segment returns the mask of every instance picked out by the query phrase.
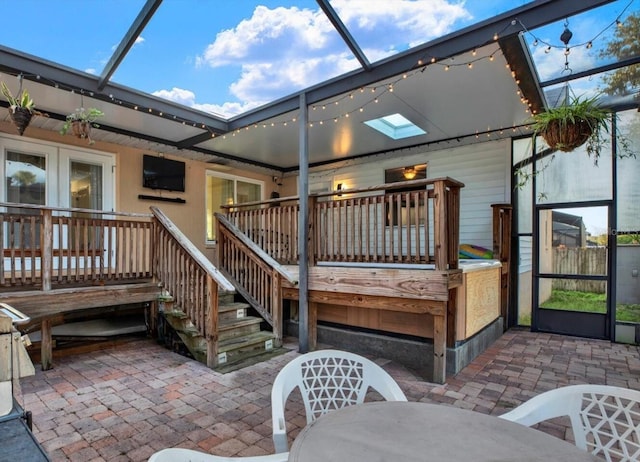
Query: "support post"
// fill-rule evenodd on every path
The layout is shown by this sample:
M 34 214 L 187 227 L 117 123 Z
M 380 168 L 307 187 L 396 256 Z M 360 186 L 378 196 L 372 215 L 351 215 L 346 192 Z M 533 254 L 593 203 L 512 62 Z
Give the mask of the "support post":
M 317 345 L 317 324 L 318 302 L 309 302 L 309 323 L 308 327 L 309 331 L 309 347 L 312 351 L 316 349 Z
M 43 372 L 52 368 L 52 324 L 50 319 L 44 319 L 41 323 L 41 365 Z
M 309 257 L 308 253 L 309 217 L 308 203 L 309 195 L 308 163 L 309 158 L 308 141 L 308 110 L 306 98 L 306 94 L 302 91 L 299 102 L 300 113 L 299 120 L 299 176 L 298 193 L 300 206 L 299 211 L 298 245 L 299 263 L 299 353 L 305 353 L 309 351 L 309 334 L 308 330 L 309 320 L 308 289 L 308 273 Z
M 449 257 L 449 252 L 448 248 L 449 244 L 447 225 L 447 211 L 446 188 L 443 180 L 435 181 L 434 188 L 434 192 L 435 196 L 434 203 L 435 208 L 434 217 L 435 269 L 443 271 L 448 269 Z
M 218 289 L 217 285 L 211 276 L 207 276 L 207 300 L 206 325 L 207 358 L 207 367 L 214 368 L 218 365 Z
M 282 346 L 283 333 L 282 330 L 282 313 L 283 309 L 282 296 L 282 277 L 277 271 L 273 270 L 272 273 L 272 292 L 271 294 L 272 318 L 273 323 L 272 328 L 275 339 L 276 347 Z
M 433 359 L 433 382 L 438 383 L 445 383 L 446 375 L 446 313 L 447 311 L 445 306 L 444 315 L 442 316 L 433 316 L 434 328 L 433 351 L 434 356 Z

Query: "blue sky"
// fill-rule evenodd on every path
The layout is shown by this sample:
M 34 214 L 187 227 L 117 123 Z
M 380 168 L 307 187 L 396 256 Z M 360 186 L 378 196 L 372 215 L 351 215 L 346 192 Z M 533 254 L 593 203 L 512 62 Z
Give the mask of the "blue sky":
M 358 64 L 314 0 L 164 0 L 111 80 L 115 82 L 196 108 L 228 117 L 357 68 Z M 16 18 L 29 18 L 14 24 L 29 24 L 29 28 L 13 27 L 11 21 L 5 21 L 0 31 L 0 44 L 90 73 L 99 74 L 143 5 L 145 0 L 20 0 L 19 8 L 14 0 L 0 0 L 4 11 L 15 10 Z M 466 0 L 330 0 L 371 62 L 525 4 L 525 0 Z M 630 2 L 626 0 L 616 2 L 599 11 L 570 20 L 570 27 L 574 34 L 572 43 L 584 43 L 605 28 Z M 540 45 L 532 50 L 543 78 L 557 75 L 565 65 L 562 50 L 554 48 L 549 54 Z M 594 53 L 577 46 L 570 55 L 572 69 L 578 70 L 595 64 Z M 540 39 L 558 45 L 563 26 L 557 24 L 535 32 Z

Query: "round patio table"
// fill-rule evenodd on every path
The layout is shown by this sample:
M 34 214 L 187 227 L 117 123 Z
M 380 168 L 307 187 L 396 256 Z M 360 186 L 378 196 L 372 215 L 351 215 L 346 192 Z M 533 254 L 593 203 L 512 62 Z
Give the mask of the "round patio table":
M 601 460 L 567 442 L 537 430 L 492 416 L 448 406 L 411 402 L 377 402 L 351 406 L 331 412 L 319 418 L 303 429 L 292 445 L 288 462 L 316 462 L 339 461 L 359 462 L 398 461 L 408 462 L 449 461 L 500 462 L 549 461 L 560 462 L 597 461 Z

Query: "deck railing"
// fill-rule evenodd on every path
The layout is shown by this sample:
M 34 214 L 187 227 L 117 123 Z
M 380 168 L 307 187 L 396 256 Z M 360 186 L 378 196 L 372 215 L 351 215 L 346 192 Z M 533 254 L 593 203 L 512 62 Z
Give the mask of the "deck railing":
M 216 214 L 218 224 L 217 232 L 219 251 L 219 266 L 231 279 L 236 281 L 237 285 L 236 289 L 261 315 L 272 326 L 277 345 L 282 343 L 282 288 L 281 279 L 285 278 L 292 284 L 297 285 L 297 280 L 278 263 L 223 216 Z
M 147 279 L 152 277 L 151 269 L 152 247 L 150 214 L 121 213 L 92 210 L 44 207 L 26 204 L 0 203 L 0 252 L 3 256 L 3 269 L 0 273 L 0 287 L 20 287 L 27 289 L 49 290 L 52 286 L 61 286 L 65 284 L 103 284 L 109 281 L 121 281 Z
M 46 207 L 26 204 L 0 203 L 0 250 L 3 257 L 3 269 L 0 273 L 0 291 L 29 290 L 51 291 L 65 286 L 118 284 L 143 280 L 156 283 L 173 296 L 176 304 L 185 312 L 201 335 L 207 339 L 207 362 L 213 368 L 217 361 L 218 335 L 218 290 L 233 291 L 233 287 L 213 265 L 175 226 L 159 209 L 152 207 L 152 214 L 144 214 Z
M 309 199 L 310 221 L 310 254 L 314 261 L 337 262 L 395 263 L 433 263 L 437 269 L 456 269 L 458 264 L 459 198 L 461 183 L 449 178 L 440 178 L 379 185 L 367 188 L 334 191 L 329 193 L 311 195 Z M 283 264 L 298 264 L 298 220 L 299 202 L 297 197 L 286 197 L 267 201 L 246 203 L 225 207 L 229 221 L 277 261 Z
M 156 207 L 150 207 L 153 213 L 154 233 L 153 239 L 155 252 L 154 257 L 154 275 L 162 284 L 163 288 L 173 296 L 175 305 L 185 312 L 200 334 L 207 339 L 207 366 L 212 367 L 217 366 L 218 354 L 218 290 L 231 291 L 235 289 L 210 261 L 204 257 L 177 227 Z

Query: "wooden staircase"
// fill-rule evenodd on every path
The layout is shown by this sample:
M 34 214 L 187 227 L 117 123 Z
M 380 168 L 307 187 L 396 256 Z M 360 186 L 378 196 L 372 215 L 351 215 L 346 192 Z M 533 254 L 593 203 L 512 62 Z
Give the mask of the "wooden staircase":
M 219 338 L 217 370 L 221 372 L 229 372 L 284 352 L 283 348 L 276 348 L 276 338 L 271 331 L 263 330 L 264 320 L 260 317 L 248 315 L 248 311 L 250 307 L 249 303 L 235 301 L 236 293 L 226 293 L 219 296 L 218 313 L 218 334 Z M 165 309 L 160 312 L 161 319 L 158 325 L 158 339 L 167 347 L 179 353 L 192 357 L 198 361 L 207 364 L 207 348 L 206 341 L 181 308 L 170 303 L 165 303 Z

